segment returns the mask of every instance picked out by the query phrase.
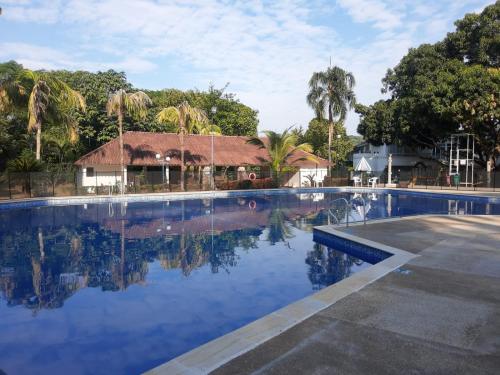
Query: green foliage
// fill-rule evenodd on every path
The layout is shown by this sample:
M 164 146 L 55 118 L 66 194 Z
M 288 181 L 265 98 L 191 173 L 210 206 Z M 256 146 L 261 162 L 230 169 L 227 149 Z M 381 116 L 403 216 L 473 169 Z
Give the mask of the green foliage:
M 41 160 L 41 145 L 42 123 L 44 130 L 47 125 L 56 125 L 67 129 L 71 141 L 76 143 L 78 123 L 75 118 L 77 111 L 85 112 L 85 101 L 79 92 L 73 89 L 67 84 L 50 73 L 43 71 L 34 71 L 22 68 L 19 64 L 11 62 L 0 65 L 0 113 L 6 115 L 7 119 L 14 117 L 20 112 L 24 112 L 27 119 L 27 130 L 36 132 L 36 159 Z
M 121 89 L 128 90 L 132 89 L 131 85 L 126 80 L 125 73 L 109 70 L 105 72 L 92 73 L 83 71 L 69 72 L 71 71 L 57 71 L 50 73 L 58 78 L 66 82 L 72 87 L 83 95 L 87 104 L 87 110 L 85 114 L 81 114 L 78 118 L 80 139 L 85 153 L 94 149 L 100 145 L 118 136 L 118 131 L 115 121 L 106 114 L 106 104 L 110 94 Z M 124 130 L 133 130 L 133 121 L 129 118 L 125 117 L 124 122 Z
M 225 92 L 227 86 L 221 89 L 217 89 L 212 85 L 210 85 L 207 92 L 203 92 L 196 90 L 191 90 L 184 92 L 174 89 L 167 89 L 159 91 L 146 91 L 153 101 L 152 112 L 157 113 L 162 109 L 168 107 L 177 107 L 185 101 L 191 106 L 203 110 L 207 115 L 210 122 L 218 127 L 223 135 L 242 135 L 253 136 L 257 134 L 258 118 L 258 112 L 243 104 L 238 101 L 233 94 Z M 153 126 L 157 127 L 163 131 L 175 132 L 177 127 L 175 123 L 156 122 Z M 215 108 L 215 113 L 211 110 Z
M 28 150 L 24 150 L 18 157 L 12 160 L 7 163 L 7 170 L 10 172 L 31 172 L 42 171 L 43 167 L 42 163 L 35 158 L 35 154 Z
M 269 157 L 269 165 L 279 182 L 280 175 L 286 165 L 290 166 L 289 159 L 293 156 L 294 152 L 299 151 L 312 152 L 312 149 L 310 145 L 306 143 L 298 144 L 298 139 L 297 135 L 291 132 L 289 128 L 280 133 L 272 131 L 265 131 L 266 138 L 262 139 L 258 137 L 252 137 L 246 142 L 267 150 Z M 294 159 L 295 161 L 308 160 L 315 162 L 318 160 L 312 155 L 310 157 Z
M 325 158 L 328 158 L 328 123 L 324 120 L 320 120 L 316 118 L 310 121 L 307 129 L 304 135 L 304 141 L 310 144 L 315 155 Z
M 392 100 L 380 100 L 370 106 L 357 105 L 355 110 L 360 116 L 360 122 L 358 126 L 358 132 L 363 135 L 366 140 L 375 145 L 388 144 L 396 143 L 395 130 L 395 125 L 393 117 L 394 113 L 393 104 Z
M 347 137 L 350 139 L 354 146 L 355 146 L 363 142 L 363 137 L 359 135 L 348 135 Z
M 314 154 L 323 158 L 328 158 L 328 133 L 329 125 L 327 121 L 315 118 L 310 121 L 307 130 L 304 134 L 303 142 L 310 144 Z M 348 135 L 347 137 L 345 128 L 341 122 L 334 122 L 332 125 L 335 136 L 332 140 L 331 155 L 331 160 L 335 165 L 344 163 L 347 159 L 354 146 L 354 144 Z
M 484 162 L 500 155 L 500 107 L 499 102 L 500 84 L 498 64 L 499 52 L 499 43 L 500 1 L 486 8 L 480 15 L 470 14 L 463 19 L 456 22 L 457 30 L 448 34 L 445 40 L 434 45 L 424 44 L 409 51 L 395 68 L 389 70 L 383 80 L 383 91 L 391 95 L 390 100 L 381 100 L 370 106 L 357 105 L 356 110 L 360 115 L 358 131 L 367 140 L 375 144 L 389 143 L 402 144 L 412 147 L 436 147 L 453 133 L 458 133 L 461 126 L 466 131 L 474 134 L 479 161 Z
M 448 34 L 441 45 L 448 58 L 456 58 L 469 64 L 478 64 L 489 67 L 500 67 L 500 1 L 496 1 L 495 3 L 485 8 L 481 14 L 468 14 L 462 19 L 455 22 L 456 31 Z
M 356 103 L 356 97 L 354 92 L 355 80 L 354 75 L 336 66 L 329 67 L 325 72 L 314 72 L 309 82 L 310 91 L 307 96 L 307 102 L 316 111 L 316 118 L 321 121 L 328 117 L 328 128 L 326 136 L 328 140 L 326 154 L 331 165 L 346 157 L 344 150 L 344 144 L 341 139 L 336 139 L 340 135 L 345 139 L 345 130 L 342 125 L 347 115 L 348 110 L 353 108 Z M 317 151 L 325 155 L 325 150 L 317 145 Z M 312 131 L 321 131 L 322 127 L 317 126 Z M 337 150 L 332 149 L 334 141 L 336 142 Z
M 66 114 L 59 114 L 51 110 L 47 111 L 47 120 L 44 124 L 44 131 L 51 131 L 52 127 L 62 134 L 70 136 L 70 130 L 78 124 L 78 143 L 74 145 L 71 152 L 61 154 L 53 142 L 49 143 L 47 137 L 44 142 L 44 152 L 42 156 L 47 162 L 54 163 L 62 157 L 65 162 L 73 161 L 82 155 L 117 137 L 118 131 L 115 120 L 106 114 L 106 105 L 110 95 L 122 89 L 128 92 L 137 92 L 126 79 L 125 73 L 111 70 L 94 73 L 83 71 L 59 71 L 42 72 L 46 76 L 65 83 L 85 97 L 86 112 L 68 110 Z M 152 100 L 152 104 L 147 110 L 145 119 L 134 119 L 126 113 L 123 120 L 123 131 L 176 132 L 178 127 L 173 123 L 160 122 L 156 120 L 157 113 L 163 108 L 170 106 L 177 106 L 185 100 L 194 107 L 203 109 L 207 114 L 211 123 L 225 135 L 256 135 L 258 122 L 257 112 L 237 100 L 233 94 L 225 92 L 226 88 L 217 89 L 210 85 L 208 91 L 191 90 L 184 92 L 176 89 L 154 90 L 144 91 Z M 29 101 L 21 95 L 17 98 L 13 96 L 13 91 L 9 90 L 9 98 L 19 100 L 19 105 L 14 105 L 13 100 L 6 101 L 4 93 L 0 89 L 0 170 L 4 169 L 7 161 L 17 157 L 23 149 L 31 149 L 35 138 L 26 132 L 28 121 L 27 106 Z M 11 81 L 23 72 L 23 66 L 13 61 L 0 64 L 0 83 Z M 212 106 L 217 108 L 216 114 L 211 112 Z M 32 86 L 24 84 L 28 90 Z
M 329 122 L 336 120 L 341 121 L 345 120 L 348 110 L 353 108 L 356 102 L 356 98 L 353 89 L 355 85 L 355 79 L 353 74 L 335 66 L 329 67 L 325 72 L 314 72 L 309 82 L 310 91 L 307 96 L 307 102 L 316 112 L 316 117 L 320 119 L 328 118 Z
M 45 132 L 42 137 L 42 140 L 44 152 L 44 158 L 48 164 L 59 165 L 76 161 L 77 155 L 79 154 L 79 150 L 71 141 L 69 136 L 64 131 L 57 127 L 52 127 Z

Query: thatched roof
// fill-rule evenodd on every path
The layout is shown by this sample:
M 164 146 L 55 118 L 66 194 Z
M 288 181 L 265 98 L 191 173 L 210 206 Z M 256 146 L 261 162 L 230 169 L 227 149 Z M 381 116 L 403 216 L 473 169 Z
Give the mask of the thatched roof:
M 171 158 L 170 165 L 180 165 L 180 135 L 173 133 L 125 132 L 124 137 L 124 161 L 126 165 L 149 166 L 159 166 L 156 154 L 167 155 Z M 247 143 L 248 137 L 238 136 L 213 136 L 214 166 L 236 166 L 253 165 L 258 166 L 266 164 L 268 160 L 268 155 L 266 150 Z M 187 165 L 205 166 L 211 164 L 212 137 L 204 135 L 184 135 L 185 161 Z M 76 165 L 120 165 L 119 138 L 115 139 L 76 160 Z M 317 158 L 318 163 L 308 160 L 297 160 L 311 155 L 301 151 L 297 151 L 290 160 L 290 164 L 303 167 L 327 167 L 328 163 L 325 159 Z

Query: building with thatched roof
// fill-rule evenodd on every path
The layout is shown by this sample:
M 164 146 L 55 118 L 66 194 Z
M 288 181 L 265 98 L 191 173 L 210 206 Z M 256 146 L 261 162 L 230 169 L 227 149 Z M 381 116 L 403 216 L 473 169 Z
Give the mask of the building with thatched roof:
M 262 177 L 269 176 L 269 156 L 267 150 L 248 143 L 248 137 L 240 136 L 224 136 L 184 135 L 184 160 L 191 177 L 191 183 L 202 183 L 203 176 L 210 175 L 212 166 L 217 177 L 223 175 L 226 179 L 245 179 L 249 177 Z M 161 183 L 166 181 L 170 184 L 177 184 L 180 176 L 181 164 L 180 135 L 173 133 L 126 132 L 123 136 L 124 142 L 124 179 L 129 187 L 137 182 L 137 176 L 147 179 L 149 183 Z M 75 162 L 79 169 L 78 186 L 83 187 L 115 186 L 121 183 L 119 139 L 116 138 L 85 155 Z M 285 184 L 296 187 L 308 185 L 313 180 L 322 181 L 327 172 L 328 161 L 319 158 L 315 161 L 311 160 L 311 155 L 302 151 L 297 151 L 288 161 L 291 172 Z

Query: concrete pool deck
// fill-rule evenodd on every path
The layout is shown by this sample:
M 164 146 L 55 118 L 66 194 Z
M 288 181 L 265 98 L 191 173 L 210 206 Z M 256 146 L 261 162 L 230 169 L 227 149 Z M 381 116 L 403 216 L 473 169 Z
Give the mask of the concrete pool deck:
M 365 226 L 361 225 L 337 229 L 359 237 L 404 250 L 417 256 L 398 269 L 357 290 L 291 328 L 215 370 L 213 374 L 304 374 L 390 374 L 413 373 L 474 374 L 498 374 L 500 367 L 500 216 L 423 216 L 375 221 Z

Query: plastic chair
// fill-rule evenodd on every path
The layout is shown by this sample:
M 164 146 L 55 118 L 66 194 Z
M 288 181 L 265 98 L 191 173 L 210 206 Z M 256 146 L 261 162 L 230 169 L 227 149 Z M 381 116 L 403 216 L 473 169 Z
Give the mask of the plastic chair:
M 355 187 L 360 187 L 362 186 L 361 179 L 360 177 L 356 176 L 355 175 L 352 179 L 354 186 Z
M 323 187 L 323 180 L 317 175 L 316 174 L 313 178 L 314 183 L 315 187 L 321 187 L 319 186 Z
M 374 188 L 378 185 L 377 184 L 378 177 L 373 177 L 369 179 L 368 182 L 371 186 L 373 188 Z

